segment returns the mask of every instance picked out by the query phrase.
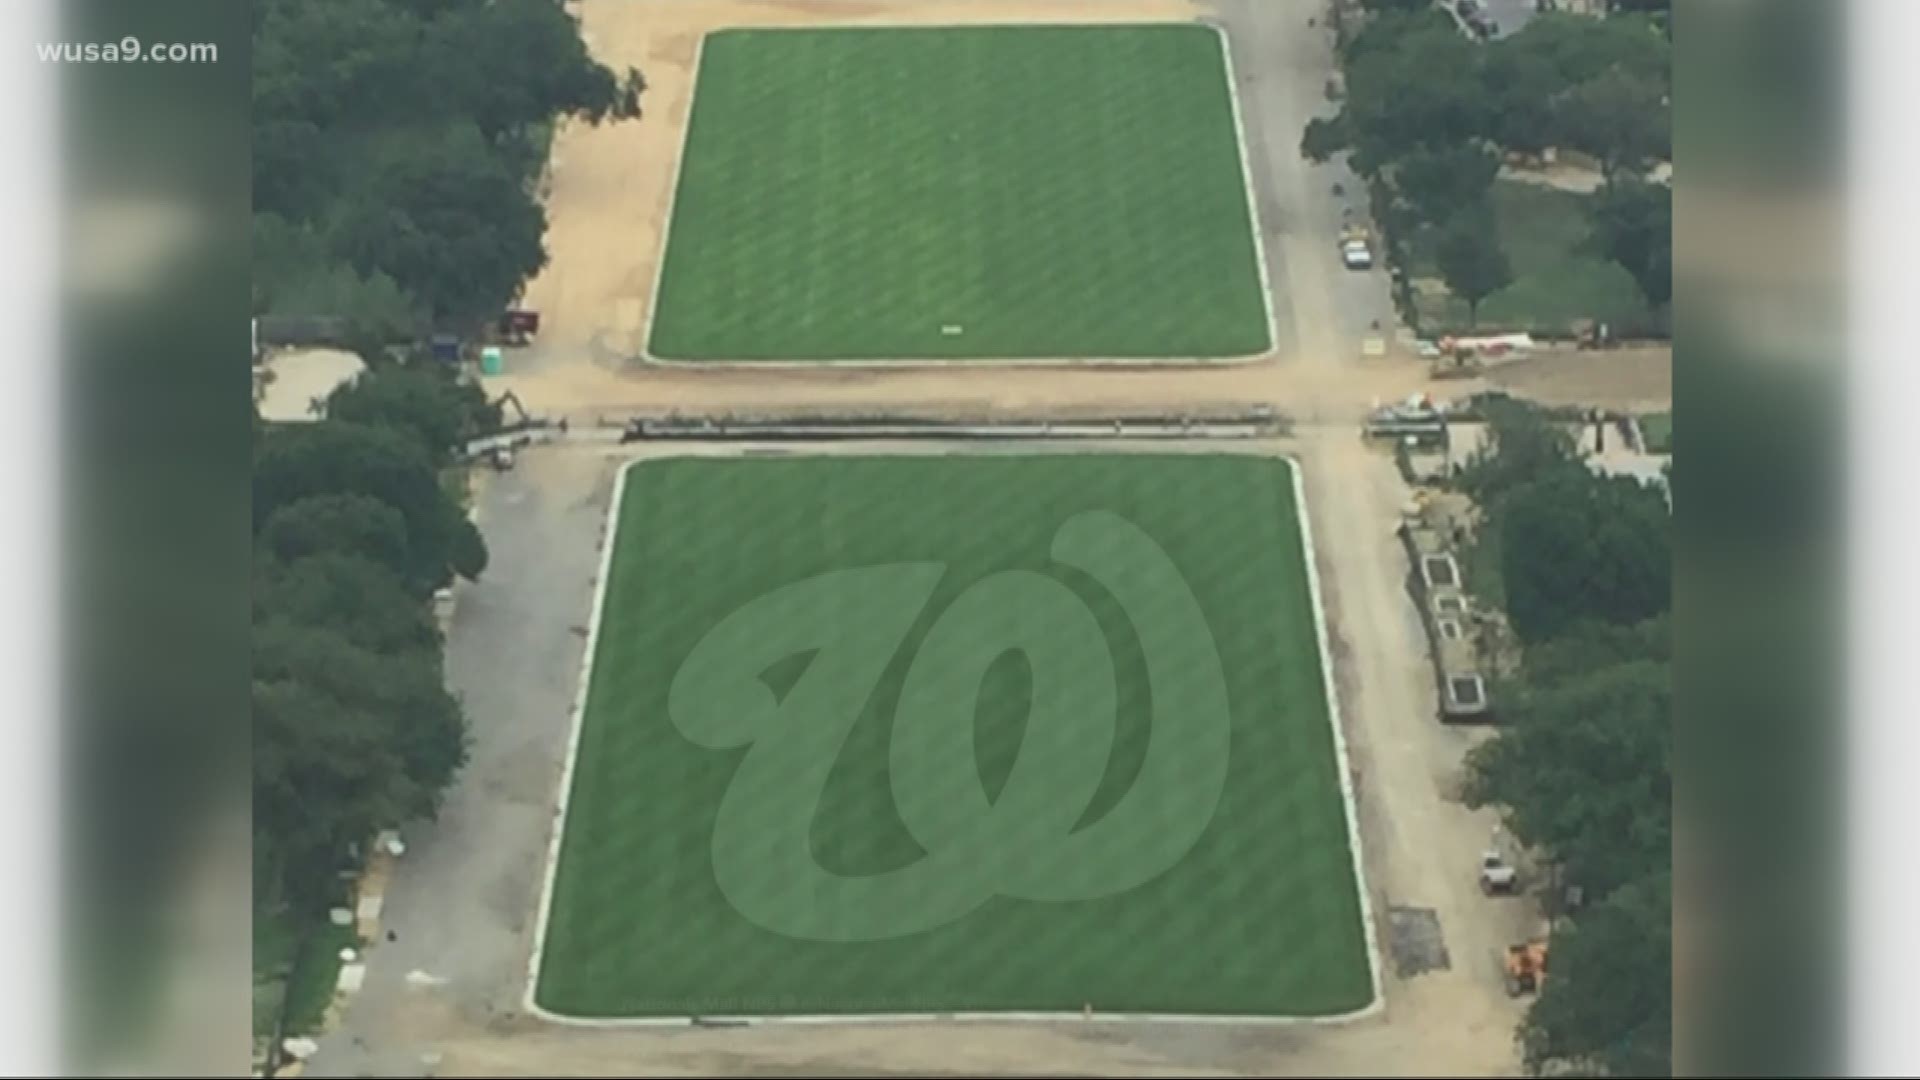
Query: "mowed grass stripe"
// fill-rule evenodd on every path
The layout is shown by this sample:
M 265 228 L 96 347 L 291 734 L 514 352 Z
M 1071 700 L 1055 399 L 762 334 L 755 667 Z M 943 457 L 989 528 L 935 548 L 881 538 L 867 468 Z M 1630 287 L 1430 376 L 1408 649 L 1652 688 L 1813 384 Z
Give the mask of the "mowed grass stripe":
M 688 360 L 1229 357 L 1261 352 L 1270 338 L 1221 38 L 1204 26 L 726 31 L 706 38 L 650 346 L 658 358 Z
M 538 991 L 540 1004 L 563 1014 L 592 1017 L 749 1013 L 1079 1009 L 1292 1015 L 1336 1014 L 1366 1003 L 1368 967 L 1289 470 L 1285 462 L 1220 456 L 995 456 L 655 462 L 628 471 Z M 1133 891 L 1086 902 L 1046 903 L 996 898 L 953 924 L 907 937 L 851 945 L 798 941 L 760 929 L 733 910 L 715 884 L 710 847 L 716 810 L 743 753 L 706 750 L 679 736 L 665 707 L 675 670 L 724 615 L 776 588 L 831 570 L 923 559 L 950 568 L 847 738 L 811 824 L 815 860 L 838 873 L 862 876 L 908 865 L 923 855 L 893 806 L 887 760 L 894 703 L 924 635 L 963 590 L 1008 568 L 1052 573 L 1086 600 L 1114 655 L 1120 696 L 1116 741 L 1083 824 L 1096 820 L 1128 790 L 1141 764 L 1153 709 L 1133 628 L 1111 596 L 1050 562 L 1049 545 L 1061 521 L 1093 508 L 1119 513 L 1154 537 L 1189 581 L 1221 650 L 1233 721 L 1226 793 L 1198 844 L 1170 869 Z M 976 714 L 976 763 L 984 777 L 1005 773 L 1025 733 L 1029 672 L 1005 656 L 984 677 Z M 797 665 L 767 675 L 776 688 L 799 676 Z

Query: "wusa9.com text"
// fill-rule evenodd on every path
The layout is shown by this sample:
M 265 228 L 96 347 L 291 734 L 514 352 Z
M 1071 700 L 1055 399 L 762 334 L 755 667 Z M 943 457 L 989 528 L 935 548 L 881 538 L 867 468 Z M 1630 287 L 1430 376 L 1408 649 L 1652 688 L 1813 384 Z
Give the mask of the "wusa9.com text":
M 70 42 L 42 43 L 37 44 L 39 58 L 44 62 L 97 63 L 145 62 L 150 63 L 210 63 L 218 60 L 217 46 L 212 43 L 155 43 L 143 45 L 138 38 L 130 36 L 112 42 Z

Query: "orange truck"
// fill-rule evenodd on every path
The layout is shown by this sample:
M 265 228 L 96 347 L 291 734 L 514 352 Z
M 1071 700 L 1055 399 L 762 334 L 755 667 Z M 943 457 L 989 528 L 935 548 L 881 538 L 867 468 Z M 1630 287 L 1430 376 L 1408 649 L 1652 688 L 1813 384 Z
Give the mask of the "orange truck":
M 1504 958 L 1505 979 L 1508 993 L 1512 996 L 1538 992 L 1547 972 L 1548 946 L 1544 940 L 1534 940 L 1529 942 L 1507 946 Z

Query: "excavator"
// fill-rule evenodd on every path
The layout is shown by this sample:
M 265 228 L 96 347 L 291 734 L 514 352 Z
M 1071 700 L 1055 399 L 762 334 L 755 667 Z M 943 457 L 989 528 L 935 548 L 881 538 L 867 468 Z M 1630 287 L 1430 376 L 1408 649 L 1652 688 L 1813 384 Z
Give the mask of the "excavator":
M 468 441 L 466 451 L 469 460 L 484 460 L 501 472 L 514 468 L 514 452 L 518 448 L 536 441 L 534 431 L 548 428 L 548 421 L 532 418 L 514 392 L 508 390 L 490 403 L 500 414 L 502 421 L 500 428 L 494 433 Z M 508 405 L 517 419 L 508 421 Z M 559 426 L 564 435 L 565 425 L 563 421 Z

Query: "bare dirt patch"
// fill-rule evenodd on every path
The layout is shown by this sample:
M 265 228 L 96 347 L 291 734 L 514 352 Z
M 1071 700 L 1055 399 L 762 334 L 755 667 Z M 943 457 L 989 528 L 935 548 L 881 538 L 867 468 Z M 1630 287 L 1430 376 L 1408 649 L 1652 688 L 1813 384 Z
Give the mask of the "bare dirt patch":
M 1644 346 L 1595 351 L 1550 352 L 1496 367 L 1485 374 L 1484 383 L 1549 406 L 1576 405 L 1638 412 L 1669 408 L 1672 401 L 1672 346 Z

